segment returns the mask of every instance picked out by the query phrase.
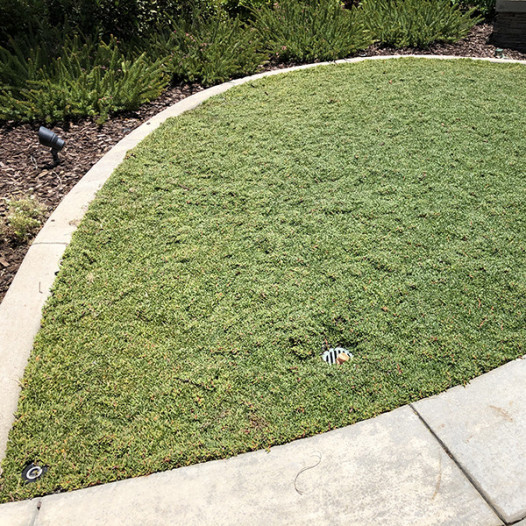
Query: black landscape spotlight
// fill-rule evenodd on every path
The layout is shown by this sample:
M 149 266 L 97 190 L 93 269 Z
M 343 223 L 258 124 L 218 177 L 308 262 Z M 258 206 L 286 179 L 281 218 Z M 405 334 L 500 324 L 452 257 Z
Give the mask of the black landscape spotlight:
M 41 126 L 38 133 L 39 141 L 43 145 L 51 148 L 51 151 L 55 164 L 59 164 L 58 152 L 62 150 L 66 142 L 53 132 L 45 127 Z

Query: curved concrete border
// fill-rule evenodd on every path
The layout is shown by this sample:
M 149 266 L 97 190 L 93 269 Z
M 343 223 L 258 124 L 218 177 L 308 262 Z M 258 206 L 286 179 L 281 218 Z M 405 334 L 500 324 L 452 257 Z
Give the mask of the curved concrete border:
M 50 217 L 32 244 L 0 307 L 0 397 L 0 461 L 4 456 L 9 432 L 17 407 L 21 379 L 37 332 L 40 326 L 41 310 L 49 294 L 64 251 L 80 221 L 97 192 L 124 158 L 127 151 L 135 146 L 168 118 L 177 116 L 196 107 L 204 101 L 235 86 L 264 77 L 304 69 L 338 63 L 351 63 L 369 60 L 385 60 L 398 58 L 453 59 L 468 59 L 500 63 L 520 63 L 526 65 L 526 61 L 448 56 L 419 55 L 363 57 L 313 64 L 266 72 L 227 82 L 195 94 L 177 103 L 158 114 L 126 136 L 96 163 L 67 195 Z

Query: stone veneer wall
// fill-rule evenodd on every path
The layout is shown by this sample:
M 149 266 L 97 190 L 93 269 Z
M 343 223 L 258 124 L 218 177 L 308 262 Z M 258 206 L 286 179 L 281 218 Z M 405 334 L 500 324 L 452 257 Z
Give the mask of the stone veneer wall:
M 497 0 L 496 9 L 497 13 L 492 38 L 492 43 L 501 47 L 510 48 L 522 51 L 526 51 L 526 0 Z

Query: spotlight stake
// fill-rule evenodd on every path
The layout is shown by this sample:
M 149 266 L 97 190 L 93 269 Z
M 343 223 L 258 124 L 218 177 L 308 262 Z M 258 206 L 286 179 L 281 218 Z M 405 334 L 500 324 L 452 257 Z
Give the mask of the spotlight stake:
M 56 134 L 50 130 L 42 126 L 40 126 L 38 134 L 39 142 L 43 145 L 51 148 L 51 152 L 53 159 L 55 165 L 59 164 L 58 152 L 62 150 L 66 142 Z

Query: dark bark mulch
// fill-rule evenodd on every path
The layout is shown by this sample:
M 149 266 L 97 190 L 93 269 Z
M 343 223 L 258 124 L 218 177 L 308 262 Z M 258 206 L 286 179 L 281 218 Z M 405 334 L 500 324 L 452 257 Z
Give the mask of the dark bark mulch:
M 66 194 L 91 167 L 115 144 L 128 133 L 161 110 L 186 97 L 203 89 L 200 85 L 184 85 L 170 88 L 160 98 L 143 106 L 136 112 L 115 116 L 99 127 L 91 121 L 85 120 L 67 125 L 53 127 L 53 131 L 66 141 L 66 148 L 59 154 L 60 163 L 54 166 L 50 151 L 39 144 L 37 136 L 38 125 L 12 125 L 8 123 L 0 126 L 0 221 L 7 213 L 6 199 L 13 200 L 33 196 L 46 206 L 46 220 Z M 437 54 L 479 57 L 494 57 L 500 54 L 495 46 L 488 43 L 492 30 L 491 23 L 475 27 L 467 38 L 456 44 L 442 44 L 433 46 L 427 50 L 383 48 L 374 45 L 359 56 L 370 56 L 400 54 Z M 0 233 L 0 301 L 2 300 L 28 249 L 28 244 L 18 245 L 12 240 L 2 238 Z M 526 53 L 506 49 L 502 52 L 507 59 L 526 59 Z M 285 67 L 292 64 L 269 65 L 268 69 Z
M 373 46 L 367 50 L 364 56 L 397 54 L 402 55 L 414 54 L 427 55 L 447 55 L 473 57 L 498 58 L 505 58 L 519 60 L 526 60 L 526 54 L 515 50 L 507 49 L 499 50 L 499 48 L 491 44 L 491 37 L 493 29 L 493 24 L 486 23 L 475 26 L 467 37 L 458 43 L 452 44 L 436 44 L 425 50 L 419 50 L 412 48 L 398 49 L 387 47 L 383 47 Z

